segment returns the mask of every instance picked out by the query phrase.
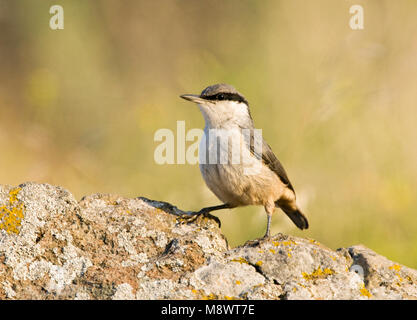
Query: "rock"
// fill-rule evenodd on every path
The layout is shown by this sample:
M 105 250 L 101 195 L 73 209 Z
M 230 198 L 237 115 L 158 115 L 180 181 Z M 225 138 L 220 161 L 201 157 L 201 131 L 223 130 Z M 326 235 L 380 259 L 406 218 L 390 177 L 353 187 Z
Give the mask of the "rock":
M 417 299 L 417 287 L 416 283 L 417 275 L 417 271 L 393 262 L 384 257 L 377 254 L 373 251 L 361 245 L 348 248 L 349 252 L 353 259 L 353 263 L 350 269 L 358 270 L 366 286 L 370 288 L 370 291 L 374 298 L 379 299 Z
M 346 249 L 332 250 L 312 239 L 305 239 L 279 234 L 266 241 L 253 241 L 236 248 L 230 248 L 216 221 L 208 217 L 199 217 L 194 223 L 184 223 L 178 217 L 185 212 L 167 203 L 141 198 L 129 199 L 114 195 L 97 194 L 85 197 L 78 203 L 66 189 L 45 184 L 26 183 L 16 187 L 0 185 L 0 299 L 359 299 L 417 299 L 417 271 L 393 262 L 362 246 L 354 246 Z

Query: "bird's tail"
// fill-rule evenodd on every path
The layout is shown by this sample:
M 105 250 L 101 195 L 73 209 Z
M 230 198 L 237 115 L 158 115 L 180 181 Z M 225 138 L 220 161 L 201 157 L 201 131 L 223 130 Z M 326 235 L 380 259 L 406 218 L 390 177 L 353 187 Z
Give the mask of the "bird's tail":
M 308 229 L 309 226 L 308 221 L 304 214 L 297 208 L 295 210 L 291 208 L 284 206 L 280 206 L 280 207 L 293 222 L 298 228 L 302 230 L 304 229 Z

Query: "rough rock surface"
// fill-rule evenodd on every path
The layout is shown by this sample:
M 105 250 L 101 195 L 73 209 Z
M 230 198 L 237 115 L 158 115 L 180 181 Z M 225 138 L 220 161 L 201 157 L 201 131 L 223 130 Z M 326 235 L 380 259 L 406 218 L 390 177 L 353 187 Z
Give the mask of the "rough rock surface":
M 178 218 L 182 211 L 167 203 L 140 198 L 129 199 L 114 195 L 97 194 L 85 197 L 78 203 L 66 189 L 46 184 L 26 183 L 16 187 L 0 185 L 0 299 L 417 299 L 417 271 L 393 262 L 360 245 L 334 251 L 311 239 L 305 239 L 279 234 L 267 241 L 253 242 L 231 249 L 228 245 L 215 220 L 202 216 L 192 223 L 182 223 Z

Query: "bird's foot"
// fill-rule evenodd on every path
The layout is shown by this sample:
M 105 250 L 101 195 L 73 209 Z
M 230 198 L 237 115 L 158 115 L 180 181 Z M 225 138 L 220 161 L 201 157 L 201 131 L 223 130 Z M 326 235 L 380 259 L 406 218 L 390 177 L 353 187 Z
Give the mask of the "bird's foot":
M 219 226 L 219 228 L 221 227 L 221 223 L 219 218 L 211 214 L 210 215 L 210 211 L 204 208 L 197 212 L 191 212 L 189 211 L 182 215 L 176 220 L 180 223 L 187 223 L 187 224 L 197 221 L 195 220 L 201 216 L 206 217 L 215 220 Z
M 267 241 L 271 239 L 271 237 L 269 233 L 266 234 L 261 238 L 258 240 L 265 242 L 263 241 Z
M 271 238 L 272 237 L 268 234 L 266 234 L 262 237 L 257 239 L 251 240 L 246 241 L 245 246 L 255 247 L 256 246 L 260 245 L 261 243 L 269 241 Z

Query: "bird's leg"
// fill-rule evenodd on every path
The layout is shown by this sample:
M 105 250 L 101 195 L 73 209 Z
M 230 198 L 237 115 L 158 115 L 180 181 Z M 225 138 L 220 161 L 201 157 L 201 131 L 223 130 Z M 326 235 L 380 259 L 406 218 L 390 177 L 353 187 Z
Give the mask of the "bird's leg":
M 232 206 L 228 204 L 223 204 L 221 205 L 220 205 L 208 207 L 203 208 L 199 211 L 195 213 L 193 213 L 197 215 L 210 213 L 210 212 L 223 209 L 227 209 L 232 208 Z
M 232 206 L 228 204 L 224 204 L 220 205 L 202 208 L 200 211 L 196 212 L 188 212 L 180 217 L 183 222 L 185 222 L 189 223 L 194 221 L 201 215 L 203 215 L 214 219 L 219 225 L 220 226 L 221 225 L 220 220 L 216 217 L 210 214 L 210 212 L 217 210 L 232 208 Z
M 245 244 L 245 246 L 252 246 L 250 247 L 258 246 L 264 241 L 269 239 L 270 237 L 270 230 L 271 220 L 272 214 L 271 214 L 267 212 L 267 228 L 265 233 L 263 237 L 261 238 L 256 239 L 252 240 L 248 240 Z
M 267 225 L 266 232 L 262 239 L 268 239 L 270 236 L 270 230 L 271 220 L 272 214 L 267 213 Z
M 268 203 L 265 205 L 265 209 L 267 216 L 267 226 L 266 231 L 263 237 L 254 240 L 250 240 L 245 243 L 245 246 L 257 246 L 262 242 L 269 239 L 270 237 L 270 230 L 272 214 L 274 212 L 275 208 L 273 201 L 272 203 Z
M 263 240 L 265 240 L 269 238 L 270 236 L 270 231 L 271 221 L 272 215 L 275 209 L 275 204 L 273 201 L 269 201 L 265 206 L 265 210 L 267 214 L 267 225 L 266 232 L 262 239 Z

